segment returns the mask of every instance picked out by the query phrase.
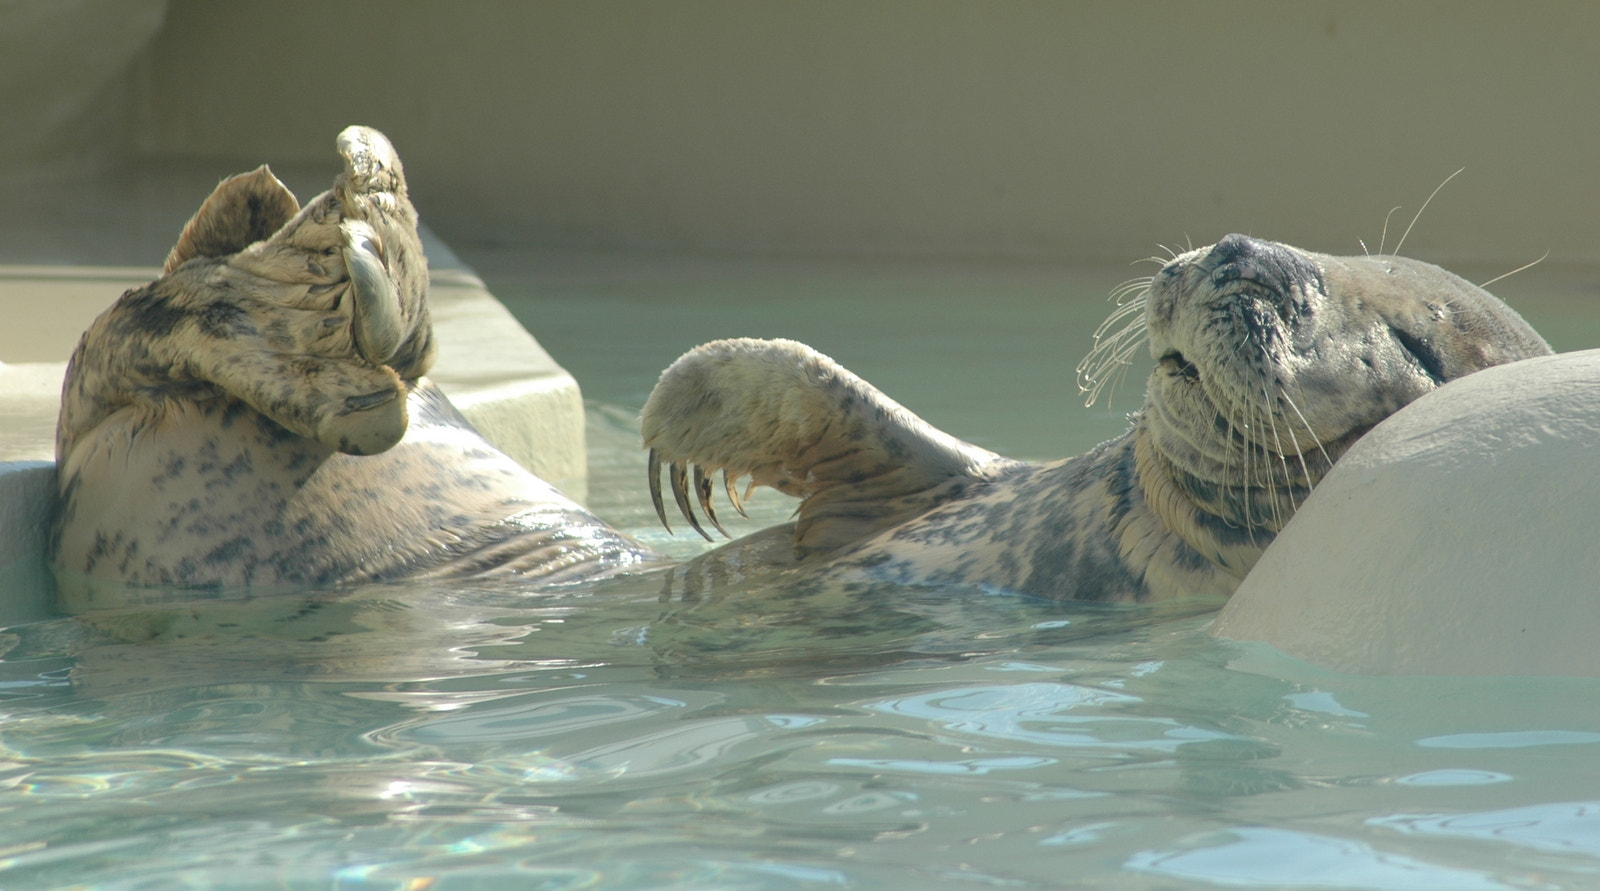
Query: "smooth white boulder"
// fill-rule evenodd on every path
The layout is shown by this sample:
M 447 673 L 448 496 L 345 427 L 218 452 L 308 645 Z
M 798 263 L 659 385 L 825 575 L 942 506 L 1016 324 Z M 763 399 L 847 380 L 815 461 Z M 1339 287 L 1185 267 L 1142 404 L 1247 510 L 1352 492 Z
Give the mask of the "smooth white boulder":
M 1486 370 L 1451 383 L 1406 407 L 1365 436 L 1339 461 L 1269 548 L 1216 619 L 1211 632 L 1219 637 L 1268 643 L 1287 654 L 1335 671 L 1376 674 L 1600 676 L 1600 349 L 1533 359 Z

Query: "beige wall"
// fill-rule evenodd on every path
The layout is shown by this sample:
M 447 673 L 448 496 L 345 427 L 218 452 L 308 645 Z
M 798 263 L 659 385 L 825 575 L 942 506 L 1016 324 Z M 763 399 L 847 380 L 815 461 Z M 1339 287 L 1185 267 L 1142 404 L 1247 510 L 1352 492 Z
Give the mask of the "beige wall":
M 944 0 L 684 0 L 239 2 L 172 0 L 164 28 L 137 67 L 136 147 L 144 153 L 330 163 L 333 133 L 357 120 L 386 129 L 405 157 L 425 218 L 446 240 L 751 251 L 1139 258 L 1161 243 L 1205 242 L 1233 229 L 1335 251 L 1376 250 L 1386 210 L 1400 204 L 1388 243 L 1440 180 L 1464 165 L 1409 239 L 1407 254 L 1518 263 L 1550 250 L 1555 261 L 1600 261 L 1600 4 L 1517 2 L 948 2 Z

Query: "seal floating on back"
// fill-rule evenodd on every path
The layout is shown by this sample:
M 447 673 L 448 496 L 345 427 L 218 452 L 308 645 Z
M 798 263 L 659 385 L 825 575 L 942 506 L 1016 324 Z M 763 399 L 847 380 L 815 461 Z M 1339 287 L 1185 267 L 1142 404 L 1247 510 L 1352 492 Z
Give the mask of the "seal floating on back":
M 426 299 L 428 273 L 400 160 L 383 134 L 365 127 L 349 127 L 336 140 L 345 167 L 332 188 L 304 206 L 264 167 L 223 181 L 186 225 L 158 280 L 126 293 L 85 332 L 68 365 L 57 432 L 59 505 L 52 527 L 51 552 L 63 578 L 184 587 L 319 585 L 413 576 L 508 572 L 544 581 L 586 578 L 652 561 L 654 555 L 570 501 L 484 441 L 425 377 L 435 352 Z
M 777 565 L 809 578 L 987 586 L 1043 597 L 1134 602 L 1229 595 L 1333 462 L 1360 436 L 1405 404 L 1451 380 L 1487 367 L 1551 352 L 1544 340 L 1499 299 L 1434 265 L 1395 256 L 1334 257 L 1236 234 L 1168 261 L 1111 320 L 1129 324 L 1099 347 L 1112 362 L 1146 338 L 1156 363 L 1131 430 L 1079 457 L 1042 465 L 1009 460 L 940 432 L 825 356 L 798 342 L 741 339 L 716 341 L 689 351 L 662 374 L 641 415 L 652 493 L 663 522 L 661 468 L 681 512 L 705 535 L 695 511 L 715 524 L 712 475 L 720 471 L 729 502 L 740 509 L 737 479 L 802 498 L 796 522 L 733 543 L 679 572 L 715 579 L 721 566 Z

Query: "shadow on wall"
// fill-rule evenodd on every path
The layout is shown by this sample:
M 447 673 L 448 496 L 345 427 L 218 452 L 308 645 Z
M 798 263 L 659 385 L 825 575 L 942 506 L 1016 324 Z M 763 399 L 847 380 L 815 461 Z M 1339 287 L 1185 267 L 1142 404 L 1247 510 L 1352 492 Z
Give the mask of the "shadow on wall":
M 0 107 L 6 108 L 6 126 L 0 129 L 0 179 L 34 179 L 101 168 L 126 151 L 134 90 L 128 75 L 135 59 L 145 51 L 163 24 L 167 0 L 83 0 L 69 4 L 51 0 L 16 0 L 0 6 Z
M 1450 171 L 1466 167 L 1407 242 L 1407 253 L 1441 262 L 1469 258 L 1515 266 L 1546 252 L 1557 262 L 1600 261 L 1591 209 L 1600 185 L 1600 117 L 1575 112 L 1570 97 L 1597 93 L 1600 64 L 1589 37 L 1600 32 L 1600 5 L 1577 2 L 1514 6 L 1485 2 L 1278 2 L 974 3 L 951 0 L 791 3 L 774 0 L 623 1 L 605 4 L 464 0 L 444 6 L 413 0 L 285 1 L 242 4 L 173 0 L 150 46 L 131 56 L 162 20 L 160 2 L 89 3 L 72 42 L 11 38 L 47 64 L 49 78 L 7 81 L 37 109 L 60 107 L 41 97 L 116 70 L 132 101 L 102 104 L 72 127 L 109 126 L 117 109 L 131 110 L 131 141 L 141 158 L 320 161 L 327 133 L 357 120 L 381 128 L 405 148 L 425 219 L 448 242 L 756 252 L 1137 259 L 1161 243 L 1206 242 L 1236 230 L 1340 254 L 1378 248 L 1388 208 L 1403 205 L 1395 230 Z M 7 135 L 5 164 L 44 157 L 26 136 Z M 45 18 L 48 1 L 6 7 L 11 19 Z M 102 50 L 101 33 L 118 35 L 121 50 Z

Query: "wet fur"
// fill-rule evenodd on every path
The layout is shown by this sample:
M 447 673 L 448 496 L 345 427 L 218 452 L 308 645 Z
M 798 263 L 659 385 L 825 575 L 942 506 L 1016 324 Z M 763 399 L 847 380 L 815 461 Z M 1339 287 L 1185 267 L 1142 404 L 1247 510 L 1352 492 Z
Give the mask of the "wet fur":
M 1010 461 L 941 433 L 829 359 L 800 343 L 735 339 L 698 346 L 664 372 L 641 417 L 653 471 L 664 465 L 681 513 L 714 519 L 711 474 L 722 471 L 731 499 L 742 476 L 802 498 L 797 523 L 730 544 L 677 571 L 686 585 L 750 574 L 765 565 L 794 577 L 982 586 L 1053 598 L 1136 601 L 1228 596 L 1339 454 L 1380 420 L 1440 384 L 1488 366 L 1549 353 L 1549 347 L 1520 317 L 1486 292 L 1433 265 L 1398 257 L 1331 257 L 1238 235 L 1181 255 L 1136 287 L 1094 356 L 1099 377 L 1145 344 L 1158 364 L 1149 379 L 1145 404 L 1128 432 L 1075 459 L 1040 465 Z
M 426 300 L 428 273 L 400 162 L 382 133 L 352 126 L 337 139 L 346 166 L 331 189 L 303 207 L 265 167 L 223 181 L 184 229 L 158 280 L 125 294 L 88 328 L 69 362 L 57 432 L 59 503 L 52 530 L 52 552 L 63 580 L 188 587 L 318 585 L 432 574 L 514 572 L 546 580 L 590 576 L 653 558 L 486 443 L 424 376 L 435 353 Z

